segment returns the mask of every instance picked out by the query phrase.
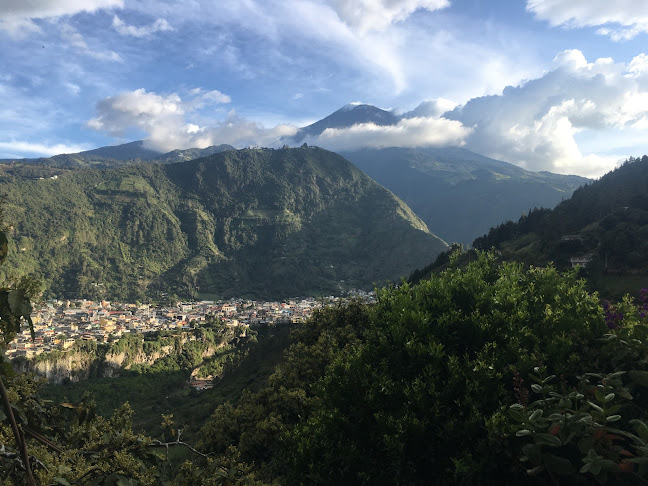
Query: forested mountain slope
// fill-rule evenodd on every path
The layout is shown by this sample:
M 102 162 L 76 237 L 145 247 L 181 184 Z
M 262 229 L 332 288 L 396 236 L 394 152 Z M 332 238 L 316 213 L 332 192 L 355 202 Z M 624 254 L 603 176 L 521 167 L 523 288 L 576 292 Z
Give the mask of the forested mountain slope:
M 475 240 L 474 246 L 478 248 L 496 247 L 506 257 L 541 265 L 551 260 L 560 265 L 569 265 L 572 258 L 581 257 L 591 260 L 585 264 L 594 280 L 605 275 L 648 275 L 648 155 L 641 158 L 631 157 L 620 167 L 597 180 L 575 191 L 572 197 L 558 205 L 554 210 L 536 210 L 520 218 L 517 223 L 509 222 L 492 229 L 489 233 Z
M 389 189 L 409 205 L 428 227 L 446 241 L 468 243 L 494 226 L 511 219 L 516 220 L 523 213 L 537 207 L 551 208 L 571 195 L 576 188 L 586 183 L 588 179 L 582 177 L 560 175 L 547 172 L 531 172 L 509 163 L 492 159 L 458 147 L 412 149 L 394 147 L 382 149 L 366 149 L 341 153 L 349 160 L 375 180 Z
M 19 273 L 42 273 L 49 295 L 136 300 L 175 294 L 182 296 L 239 296 L 274 297 L 303 294 L 336 293 L 351 287 L 370 287 L 373 283 L 398 278 L 425 264 L 446 247 L 404 203 L 337 154 L 320 149 L 307 147 L 298 149 L 250 149 L 223 152 L 204 158 L 178 164 L 138 164 L 107 170 L 88 169 L 64 172 L 56 179 L 16 180 L 2 184 L 2 190 L 8 197 L 6 215 L 11 227 L 13 250 L 7 268 Z

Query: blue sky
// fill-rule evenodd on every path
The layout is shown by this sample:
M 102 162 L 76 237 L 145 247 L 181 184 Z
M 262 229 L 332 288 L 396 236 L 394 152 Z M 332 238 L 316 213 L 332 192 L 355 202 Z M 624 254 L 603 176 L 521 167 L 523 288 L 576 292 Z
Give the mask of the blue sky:
M 3 0 L 0 11 L 0 158 L 45 156 L 142 139 L 158 151 L 226 143 L 237 146 L 281 144 L 279 139 L 353 101 L 406 112 L 426 101 L 424 115 L 405 119 L 395 127 L 358 126 L 345 130 L 331 130 L 308 142 L 335 149 L 390 145 L 413 146 L 462 145 L 474 151 L 531 169 L 599 176 L 629 156 L 648 153 L 645 143 L 648 127 L 648 2 L 595 0 L 203 0 L 185 1 L 147 0 Z

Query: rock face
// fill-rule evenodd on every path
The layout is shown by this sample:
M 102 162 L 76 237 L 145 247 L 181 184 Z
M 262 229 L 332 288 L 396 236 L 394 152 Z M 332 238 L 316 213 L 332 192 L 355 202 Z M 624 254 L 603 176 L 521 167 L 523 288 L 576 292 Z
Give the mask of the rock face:
M 89 378 L 91 367 L 96 363 L 97 358 L 85 352 L 70 351 L 52 359 L 42 360 L 38 361 L 19 359 L 13 361 L 14 369 L 19 372 L 32 372 L 47 379 L 48 382 L 55 384 L 61 384 L 65 379 L 76 382 Z
M 105 367 L 115 371 L 122 369 L 129 369 L 132 365 L 137 364 L 152 365 L 159 359 L 167 356 L 173 353 L 174 347 L 169 345 L 167 346 L 163 346 L 160 351 L 155 351 L 149 354 L 145 353 L 143 350 L 139 349 L 135 355 L 131 355 L 123 351 L 115 353 L 108 352 L 104 359 L 104 363 Z
M 185 345 L 189 340 L 185 334 L 174 337 L 174 344 L 163 345 L 154 350 L 145 350 L 143 346 L 143 339 L 130 343 L 128 347 L 112 345 L 110 348 L 80 349 L 74 347 L 64 352 L 57 351 L 40 356 L 36 359 L 17 358 L 12 361 L 15 372 L 32 372 L 44 378 L 51 384 L 61 384 L 67 380 L 77 382 L 91 378 L 114 377 L 119 376 L 121 371 L 130 369 L 135 365 L 151 366 L 161 359 L 174 355 L 178 355 L 183 353 Z M 212 357 L 218 349 L 228 345 L 228 339 L 219 344 L 205 343 L 198 355 L 203 359 Z

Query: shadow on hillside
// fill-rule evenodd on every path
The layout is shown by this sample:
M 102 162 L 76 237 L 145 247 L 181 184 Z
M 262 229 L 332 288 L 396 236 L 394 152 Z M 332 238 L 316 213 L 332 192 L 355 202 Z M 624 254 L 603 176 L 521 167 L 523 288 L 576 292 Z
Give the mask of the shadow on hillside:
M 227 401 L 235 401 L 245 389 L 256 390 L 265 384 L 289 343 L 290 325 L 259 328 L 258 342 L 250 347 L 250 351 L 236 369 L 232 370 L 216 382 L 211 390 L 196 391 L 188 385 L 191 370 L 173 370 L 138 374 L 126 372 L 115 378 L 99 378 L 61 385 L 45 385 L 42 394 L 44 398 L 52 400 L 56 403 L 80 401 L 85 392 L 89 392 L 96 402 L 98 414 L 106 416 L 110 415 L 126 401 L 134 409 L 133 424 L 135 430 L 141 430 L 152 436 L 157 436 L 160 432 L 161 415 L 174 414 L 175 427 L 184 428 L 184 438 L 190 439 L 214 410 L 217 406 Z

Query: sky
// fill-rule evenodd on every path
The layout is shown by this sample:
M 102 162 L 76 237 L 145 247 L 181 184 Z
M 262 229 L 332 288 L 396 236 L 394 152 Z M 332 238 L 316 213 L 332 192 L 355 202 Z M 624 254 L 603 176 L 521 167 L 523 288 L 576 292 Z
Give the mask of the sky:
M 637 0 L 295 0 L 1 0 L 0 15 L 0 158 L 41 157 L 145 139 L 148 147 L 161 151 L 226 143 L 238 147 L 283 145 L 282 138 L 350 103 L 366 103 L 409 115 L 393 127 L 366 124 L 327 132 L 307 142 L 327 148 L 458 146 L 532 170 L 598 177 L 630 157 L 648 154 L 648 2 Z

